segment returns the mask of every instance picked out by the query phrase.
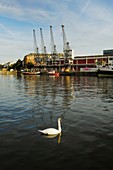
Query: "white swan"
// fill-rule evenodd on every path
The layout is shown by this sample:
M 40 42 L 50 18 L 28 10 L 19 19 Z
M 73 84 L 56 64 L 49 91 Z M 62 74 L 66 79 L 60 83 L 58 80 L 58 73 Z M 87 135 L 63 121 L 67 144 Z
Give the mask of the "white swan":
M 42 130 L 40 130 L 38 131 L 45 135 L 56 135 L 60 134 L 62 130 L 61 129 L 61 118 L 58 118 L 58 129 L 53 128 L 49 128 Z

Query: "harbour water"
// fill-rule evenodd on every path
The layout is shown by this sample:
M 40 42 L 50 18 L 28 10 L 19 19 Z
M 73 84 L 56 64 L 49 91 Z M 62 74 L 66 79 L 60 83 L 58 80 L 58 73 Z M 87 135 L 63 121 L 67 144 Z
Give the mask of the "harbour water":
M 87 77 L 65 76 L 56 77 L 52 76 L 34 76 L 0 75 L 0 170 L 46 170 L 54 169 L 87 170 L 91 169 L 100 170 L 108 170 L 113 169 L 113 78 L 107 78 Z M 57 120 L 60 116 L 62 120 L 62 134 L 53 138 L 47 138 L 41 135 L 38 131 L 38 129 L 43 129 L 49 127 L 53 127 L 57 128 Z

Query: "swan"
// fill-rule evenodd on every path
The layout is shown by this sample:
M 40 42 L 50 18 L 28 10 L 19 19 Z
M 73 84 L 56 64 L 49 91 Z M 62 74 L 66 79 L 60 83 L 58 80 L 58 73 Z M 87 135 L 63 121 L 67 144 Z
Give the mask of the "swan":
M 42 130 L 37 130 L 40 132 L 45 135 L 56 135 L 60 134 L 62 130 L 61 129 L 61 118 L 58 118 L 58 129 L 53 128 L 49 128 Z

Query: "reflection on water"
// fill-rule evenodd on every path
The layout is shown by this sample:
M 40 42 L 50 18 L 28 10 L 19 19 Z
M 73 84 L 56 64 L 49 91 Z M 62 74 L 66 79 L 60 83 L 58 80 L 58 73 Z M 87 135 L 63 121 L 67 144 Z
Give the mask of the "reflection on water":
M 43 137 L 48 138 L 50 139 L 55 138 L 57 137 L 57 141 L 59 145 L 61 142 L 61 132 L 60 134 L 54 135 L 42 135 Z
M 46 114 L 45 116 L 44 112 L 48 111 L 48 112 L 50 115 L 50 119 L 52 119 L 53 115 L 54 107 L 56 111 L 61 113 L 61 110 L 63 110 L 62 115 L 73 101 L 74 99 L 75 101 L 75 94 L 74 87 L 75 89 L 74 81 L 75 83 L 75 78 L 71 79 L 70 78 L 69 76 L 65 77 L 60 77 L 62 78 L 57 77 L 41 76 L 33 76 L 31 77 L 27 76 L 25 77 L 24 78 L 24 88 L 25 92 L 28 96 L 32 97 L 38 106 L 39 110 L 38 111 L 38 115 L 41 114 L 39 115 L 43 118 L 41 119 L 45 119 Z M 63 99 L 62 97 L 63 94 Z
M 0 169 L 14 169 L 18 170 L 22 169 L 26 170 L 33 169 L 49 169 L 54 166 L 57 169 L 78 169 L 91 169 L 93 168 L 101 170 L 106 169 L 112 169 L 113 147 L 112 148 L 113 134 L 113 92 L 112 88 L 113 82 L 113 78 L 103 78 L 91 77 L 61 76 L 57 77 L 49 76 L 21 76 L 19 77 L 11 75 L 4 76 L 0 75 L 0 80 L 1 84 L 0 89 L 0 157 L 1 155 L 0 164 Z M 62 117 L 62 134 L 50 139 L 42 136 L 38 132 L 39 129 L 51 127 L 57 122 L 58 117 Z

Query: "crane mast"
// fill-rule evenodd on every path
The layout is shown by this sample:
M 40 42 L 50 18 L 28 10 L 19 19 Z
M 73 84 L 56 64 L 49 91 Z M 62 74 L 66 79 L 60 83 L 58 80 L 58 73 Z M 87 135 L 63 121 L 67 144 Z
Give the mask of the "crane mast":
M 54 49 L 53 53 L 56 54 L 57 54 L 56 45 L 54 45 Z
M 54 39 L 53 35 L 52 26 L 50 26 L 50 30 L 51 42 L 51 54 L 55 53 L 54 52 Z
M 36 38 L 35 30 L 33 30 L 33 34 L 34 44 L 34 50 L 37 55 L 39 53 L 38 50 Z
M 66 37 L 65 30 L 64 29 L 64 25 L 62 25 L 62 29 L 63 39 L 63 50 L 65 59 L 65 63 L 68 63 L 70 58 L 71 60 L 72 58 L 72 50 L 69 44 L 69 42 L 67 42 Z
M 67 44 L 66 36 L 64 28 L 64 25 L 61 25 L 62 27 L 63 41 L 63 51 L 67 50 L 66 49 L 66 42 Z
M 53 63 L 55 63 L 55 61 L 57 58 L 57 53 L 56 46 L 54 42 L 53 31 L 52 30 L 52 26 L 50 26 L 50 30 L 51 42 L 51 51 Z
M 46 54 L 46 46 L 44 45 L 44 41 L 42 29 L 41 27 L 40 30 L 41 42 L 42 54 Z

